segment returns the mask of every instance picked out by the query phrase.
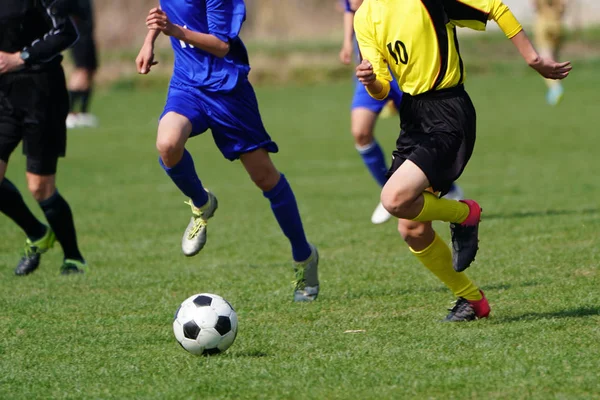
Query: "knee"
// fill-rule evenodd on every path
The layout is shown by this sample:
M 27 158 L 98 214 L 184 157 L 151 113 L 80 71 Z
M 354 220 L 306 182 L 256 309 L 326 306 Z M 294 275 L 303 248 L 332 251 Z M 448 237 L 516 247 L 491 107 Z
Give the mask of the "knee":
M 267 192 L 275 187 L 279 181 L 280 175 L 277 170 L 264 169 L 263 171 L 258 171 L 252 175 L 252 181 L 258 188 L 264 192 Z
M 166 166 L 171 167 L 175 165 L 179 160 L 183 151 L 183 147 L 176 141 L 168 137 L 159 137 L 156 143 L 156 147 L 163 162 Z
M 276 169 L 272 168 L 258 168 L 251 174 L 251 178 L 255 185 L 259 188 L 264 192 L 270 191 L 272 189 L 276 186 L 280 178 L 280 173 Z
M 383 206 L 389 213 L 399 218 L 405 218 L 405 211 L 411 206 L 414 201 L 414 197 L 410 192 L 396 188 L 392 188 L 386 185 L 382 190 L 380 199 Z
M 40 176 L 35 178 L 28 180 L 28 188 L 30 192 L 36 201 L 39 202 L 43 201 L 51 197 L 55 191 L 54 179 L 44 176 Z
M 373 134 L 372 132 L 366 129 L 362 128 L 352 128 L 352 135 L 354 139 L 355 145 L 358 146 L 362 147 L 367 146 L 372 143 L 374 139 Z

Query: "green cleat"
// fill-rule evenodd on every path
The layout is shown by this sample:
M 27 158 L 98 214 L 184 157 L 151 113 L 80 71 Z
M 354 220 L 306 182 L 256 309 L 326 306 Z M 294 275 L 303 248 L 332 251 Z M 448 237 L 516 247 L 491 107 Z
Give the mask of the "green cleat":
M 316 247 L 311 244 L 310 246 L 312 250 L 310 257 L 303 262 L 295 262 L 294 267 L 296 278 L 294 282 L 294 302 L 310 302 L 316 300 L 319 293 L 318 266 L 319 262 L 319 255 Z
M 48 226 L 45 235 L 41 238 L 35 241 L 31 241 L 28 237 L 25 244 L 23 255 L 14 271 L 16 275 L 23 276 L 31 273 L 38 268 L 40 261 L 41 255 L 53 247 L 56 240 L 55 234 Z
M 59 272 L 63 275 L 66 275 L 84 273 L 88 267 L 86 263 L 82 261 L 76 260 L 65 259 L 61 267 L 61 271 Z

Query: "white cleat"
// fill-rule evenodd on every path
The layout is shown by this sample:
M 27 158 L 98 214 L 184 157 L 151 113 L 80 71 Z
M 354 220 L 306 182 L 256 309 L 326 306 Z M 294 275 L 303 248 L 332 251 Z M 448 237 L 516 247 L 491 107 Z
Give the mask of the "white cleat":
M 95 128 L 99 126 L 98 118 L 92 114 L 88 113 L 79 113 L 77 116 L 77 124 L 79 127 L 86 128 Z
M 374 224 L 381 224 L 387 222 L 392 216 L 383 206 L 380 202 L 374 211 L 371 218 L 371 222 Z
M 77 114 L 71 113 L 69 113 L 66 120 L 66 126 L 68 129 L 72 129 L 78 127 L 78 118 Z
M 191 206 L 192 212 L 192 217 L 184 233 L 182 240 L 182 250 L 184 254 L 189 257 L 193 256 L 199 253 L 205 245 L 207 240 L 207 220 L 213 216 L 218 207 L 218 202 L 216 197 L 206 189 L 209 201 L 202 208 L 196 208 L 191 200 L 185 203 Z
M 464 193 L 462 189 L 455 183 L 454 183 L 451 188 L 450 190 L 443 198 L 451 200 L 456 200 L 456 201 L 465 199 L 464 198 Z
M 318 266 L 319 262 L 319 255 L 316 247 L 311 244 L 310 245 L 312 251 L 309 258 L 303 262 L 294 262 L 294 268 L 296 279 L 294 282 L 294 302 L 310 302 L 316 300 L 319 293 Z

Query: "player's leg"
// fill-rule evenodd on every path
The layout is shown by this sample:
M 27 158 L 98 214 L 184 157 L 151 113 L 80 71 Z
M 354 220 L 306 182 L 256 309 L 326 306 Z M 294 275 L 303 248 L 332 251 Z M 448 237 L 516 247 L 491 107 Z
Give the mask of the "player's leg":
M 559 48 L 562 38 L 562 28 L 560 19 L 556 19 L 546 15 L 538 15 L 536 20 L 535 33 L 536 46 L 538 49 L 540 56 L 548 58 L 557 59 Z M 560 80 L 545 79 L 546 84 L 548 89 L 546 95 L 546 100 L 548 104 L 554 106 L 559 104 L 562 99 L 564 94 L 564 90 Z
M 27 237 L 22 258 L 21 258 L 15 271 L 16 275 L 25 275 L 34 271 L 39 265 L 40 255 L 50 249 L 54 242 L 54 235 L 51 229 L 50 229 L 36 218 L 25 203 L 19 191 L 13 183 L 5 177 L 7 163 L 4 161 L 0 161 L 0 211 L 15 222 L 25 233 Z
M 82 273 L 87 266 L 78 246 L 77 236 L 72 211 L 69 204 L 59 192 L 55 186 L 58 159 L 66 154 L 66 127 L 65 122 L 69 105 L 69 100 L 64 73 L 60 67 L 43 73 L 36 77 L 36 84 L 46 89 L 39 93 L 37 88 L 31 90 L 33 100 L 30 106 L 32 112 L 38 116 L 38 122 L 24 125 L 23 148 L 27 158 L 27 179 L 28 187 L 33 196 L 40 206 L 49 224 L 64 252 L 64 259 L 61 268 L 61 274 Z
M 433 229 L 431 222 L 417 222 L 404 219 L 399 219 L 398 228 L 401 235 L 419 261 L 450 289 L 458 299 L 455 306 L 445 320 L 451 322 L 473 320 L 477 318 L 484 318 L 489 315 L 490 309 L 488 302 L 483 293 L 467 276 L 464 272 L 456 272 L 453 268 L 452 256 L 450 248 L 437 234 Z
M 355 146 L 365 165 L 373 178 L 381 188 L 387 179 L 388 168 L 383 150 L 374 136 L 374 130 L 377 119 L 381 111 L 385 106 L 385 101 L 378 101 L 369 96 L 363 85 L 357 83 L 351 107 L 351 131 L 354 141 Z M 372 223 L 378 224 L 383 223 L 389 220 L 391 216 L 379 202 L 372 215 L 371 219 Z
M 69 82 L 69 89 L 71 100 L 71 108 L 67 120 L 67 124 L 69 128 L 78 127 L 94 127 L 98 125 L 98 121 L 96 117 L 89 112 L 89 105 L 91 100 L 93 88 L 93 83 L 98 64 L 97 50 L 94 35 L 94 17 L 93 8 L 90 0 L 79 0 L 78 6 L 76 22 L 79 33 L 79 39 L 76 44 L 72 47 L 71 51 L 75 68 L 71 75 Z
M 183 194 L 190 199 L 189 204 L 192 212 L 192 216 L 182 238 L 182 251 L 187 256 L 192 256 L 198 253 L 204 246 L 207 240 L 207 222 L 214 214 L 218 206 L 217 198 L 204 188 L 196 172 L 192 156 L 185 148 L 185 144 L 195 128 L 190 118 L 175 111 L 167 111 L 160 119 L 157 137 L 156 146 L 160 156 L 159 163 L 163 169 Z M 172 97 L 167 105 L 167 109 L 177 109 L 178 102 L 173 101 L 178 97 Z M 185 101 L 184 97 L 178 99 Z
M 210 125 L 215 143 L 226 158 L 232 161 L 239 158 L 253 181 L 262 190 L 264 195 L 270 201 L 272 212 L 291 245 L 296 275 L 296 284 L 294 292 L 294 300 L 298 302 L 315 300 L 319 292 L 318 269 L 319 259 L 317 249 L 307 241 L 295 196 L 285 176 L 275 168 L 268 153 L 278 151 L 277 145 L 272 141 L 263 124 L 254 90 L 249 82 L 244 82 L 232 92 L 213 94 L 204 98 L 204 105 L 210 112 L 211 119 Z
M 21 194 L 14 184 L 5 177 L 9 158 L 12 153 L 22 139 L 23 132 L 20 121 L 15 118 L 12 105 L 12 101 L 21 101 L 21 99 L 12 99 L 0 93 L 0 211 L 11 219 L 24 231 L 27 236 L 23 254 L 15 270 L 16 275 L 24 275 L 33 271 L 38 267 L 41 254 L 51 248 L 54 242 L 54 236 L 51 230 L 36 218 L 25 203 Z M 12 94 L 17 97 L 22 93 L 13 89 Z
M 57 159 L 40 159 L 38 160 L 28 157 L 27 164 L 27 181 L 29 190 L 40 206 L 50 226 L 53 233 L 63 249 L 64 255 L 64 259 L 61 268 L 61 274 L 83 273 L 87 266 L 83 257 L 79 249 L 73 214 L 69 204 L 56 188 L 56 169 Z
M 239 155 L 240 159 L 250 177 L 257 187 L 262 190 L 264 197 L 268 199 L 273 213 L 282 231 L 290 242 L 296 275 L 295 301 L 310 301 L 316 299 L 319 290 L 318 269 L 318 250 L 307 241 L 296 199 L 292 189 L 285 176 L 278 171 L 272 162 L 268 152 L 264 148 Z
M 436 220 L 450 222 L 453 236 L 454 260 L 454 269 L 460 272 L 467 268 L 474 259 L 478 249 L 478 228 L 482 209 L 472 200 L 457 201 L 440 198 L 425 189 L 431 188 L 445 194 L 464 169 L 473 151 L 475 140 L 475 110 L 467 94 L 458 87 L 455 91 L 417 99 L 405 95 L 401 109 L 403 130 L 398 139 L 391 169 L 393 173 L 382 190 L 381 199 L 384 206 L 393 215 L 399 218 L 422 222 L 427 222 Z M 440 125 L 439 121 L 445 121 L 445 125 Z

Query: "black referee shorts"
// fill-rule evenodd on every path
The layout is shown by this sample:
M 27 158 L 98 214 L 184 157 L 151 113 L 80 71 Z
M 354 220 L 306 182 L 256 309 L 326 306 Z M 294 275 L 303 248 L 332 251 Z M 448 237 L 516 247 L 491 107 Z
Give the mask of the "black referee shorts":
M 388 173 L 388 178 L 407 160 L 412 161 L 425 173 L 434 191 L 441 192 L 442 197 L 448 192 L 453 182 L 460 177 L 472 154 L 476 138 L 476 112 L 469 96 L 462 85 L 454 88 L 430 92 L 415 96 L 404 94 L 399 110 L 401 121 L 401 132 L 396 144 L 396 149 L 393 153 L 392 165 Z
M 76 6 L 76 10 L 73 17 L 79 33 L 79 39 L 71 49 L 71 53 L 74 64 L 77 68 L 81 68 L 94 71 L 98 68 L 98 61 L 96 45 L 94 38 L 94 19 L 93 6 L 90 0 L 78 0 Z
M 36 72 L 21 72 L 0 76 L 0 160 L 7 162 L 19 143 L 23 141 L 23 152 L 27 158 L 27 171 L 39 175 L 52 175 L 56 173 L 58 158 L 65 155 L 66 147 L 66 127 L 65 122 L 69 108 L 69 99 L 62 67 L 54 66 L 51 70 Z

